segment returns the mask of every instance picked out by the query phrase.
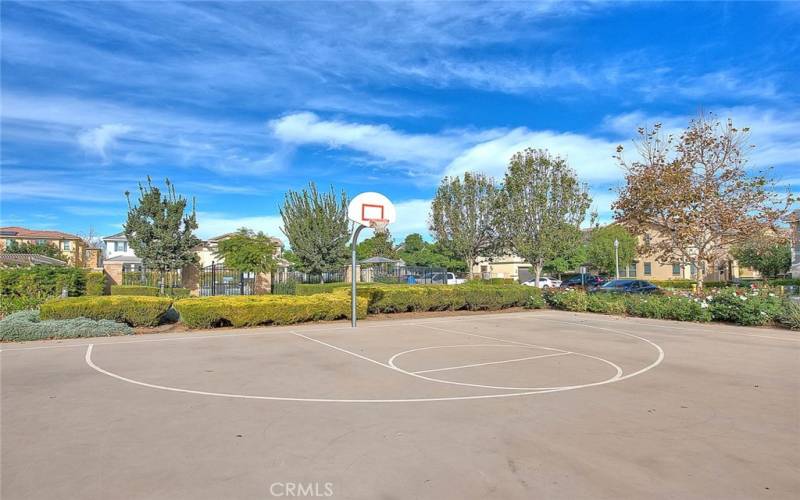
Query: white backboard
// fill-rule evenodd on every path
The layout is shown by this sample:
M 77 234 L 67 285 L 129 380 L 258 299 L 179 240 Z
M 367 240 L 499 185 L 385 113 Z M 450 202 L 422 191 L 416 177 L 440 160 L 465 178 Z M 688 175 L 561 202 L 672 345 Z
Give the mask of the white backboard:
M 390 200 L 385 196 L 379 193 L 373 192 L 365 192 L 354 197 L 350 202 L 348 206 L 348 215 L 351 220 L 362 225 L 369 227 L 373 221 L 386 221 L 392 224 L 396 219 L 396 211 L 394 206 Z

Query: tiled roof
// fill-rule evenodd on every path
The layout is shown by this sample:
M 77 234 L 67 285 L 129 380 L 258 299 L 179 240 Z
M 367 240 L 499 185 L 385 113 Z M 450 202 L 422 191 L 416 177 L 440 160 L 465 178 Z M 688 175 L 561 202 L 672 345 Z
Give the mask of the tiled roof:
M 108 236 L 102 238 L 102 240 L 127 240 L 124 231 L 122 231 L 115 234 Z
M 6 227 L 0 227 L 0 236 L 35 239 L 63 239 L 76 240 L 81 238 L 76 235 L 59 231 L 45 230 L 33 230 L 22 227 L 14 226 L 10 226 Z
M 139 258 L 134 256 L 124 255 L 120 255 L 113 257 L 104 259 L 104 262 L 111 262 L 132 263 L 139 264 L 143 261 Z
M 0 263 L 7 265 L 13 265 L 24 266 L 40 264 L 61 266 L 65 266 L 68 264 L 61 260 L 42 255 L 34 254 L 10 254 L 2 253 L 0 256 Z

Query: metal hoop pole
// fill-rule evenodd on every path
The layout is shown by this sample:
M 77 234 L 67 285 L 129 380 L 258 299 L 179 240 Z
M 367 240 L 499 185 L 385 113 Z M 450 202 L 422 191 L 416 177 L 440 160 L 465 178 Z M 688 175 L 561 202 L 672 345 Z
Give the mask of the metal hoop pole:
M 353 234 L 351 249 L 351 326 L 355 329 L 357 321 L 357 306 L 356 283 L 356 265 L 357 261 L 356 250 L 357 240 L 360 233 L 366 226 L 359 224 Z

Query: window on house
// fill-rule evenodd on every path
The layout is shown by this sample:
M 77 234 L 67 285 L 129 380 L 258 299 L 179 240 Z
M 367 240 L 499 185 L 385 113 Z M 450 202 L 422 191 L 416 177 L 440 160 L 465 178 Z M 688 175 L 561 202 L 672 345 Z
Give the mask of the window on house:
M 62 242 L 63 248 L 63 250 L 68 251 L 71 249 L 71 242 L 68 240 L 66 240 Z
M 652 239 L 651 235 L 649 234 L 645 234 L 644 236 L 644 240 L 645 246 L 650 246 Z
M 636 265 L 637 264 L 633 263 L 629 265 L 628 272 L 628 277 L 632 278 L 637 276 L 636 275 L 637 271 L 636 270 Z
M 672 264 L 672 275 L 675 276 L 680 276 L 681 274 L 681 265 L 676 263 Z
M 114 243 L 114 251 L 117 252 L 126 252 L 128 247 L 128 243 L 127 241 L 123 242 L 117 241 L 115 242 Z
M 650 262 L 644 262 L 643 267 L 643 271 L 645 276 L 650 276 L 652 273 L 652 263 Z
M 14 245 L 15 243 L 13 239 L 5 239 L 5 247 L 7 248 Z
M 44 239 L 37 239 L 36 241 L 35 239 L 35 244 L 38 245 L 43 245 L 47 244 L 47 241 Z

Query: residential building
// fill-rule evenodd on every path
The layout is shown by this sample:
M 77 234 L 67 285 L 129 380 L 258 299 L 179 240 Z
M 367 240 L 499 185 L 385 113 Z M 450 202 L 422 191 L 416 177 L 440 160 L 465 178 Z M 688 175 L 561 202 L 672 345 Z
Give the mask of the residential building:
M 58 249 L 64 261 L 71 266 L 94 269 L 102 267 L 102 254 L 100 250 L 87 244 L 80 236 L 55 230 L 34 230 L 16 226 L 0 227 L 0 252 L 4 252 L 6 248 L 16 243 L 41 244 L 49 245 Z
M 668 280 L 695 279 L 698 272 L 693 265 L 678 261 L 671 263 L 662 263 L 657 260 L 655 255 L 648 255 L 639 255 L 630 265 L 620 267 L 620 278 L 635 278 L 660 281 Z M 472 273 L 481 276 L 485 279 L 492 278 L 512 278 L 518 281 L 523 282 L 530 278 L 533 272 L 532 266 L 521 257 L 514 255 L 506 255 L 494 258 L 479 257 L 478 262 L 472 269 Z M 760 277 L 759 273 L 751 268 L 740 266 L 732 256 L 728 256 L 707 270 L 704 280 L 709 281 L 729 281 L 739 279 L 755 279 Z M 639 237 L 639 244 L 643 245 L 648 239 L 653 240 L 659 237 L 658 233 L 651 232 Z
M 123 231 L 109 236 L 102 238 L 104 246 L 104 254 L 103 267 L 110 280 L 110 284 L 123 284 L 123 273 L 130 272 L 138 272 L 142 271 L 142 260 L 134 254 Z
M 791 213 L 787 219 L 790 225 L 790 234 L 792 261 L 790 273 L 793 278 L 800 278 L 800 208 Z

